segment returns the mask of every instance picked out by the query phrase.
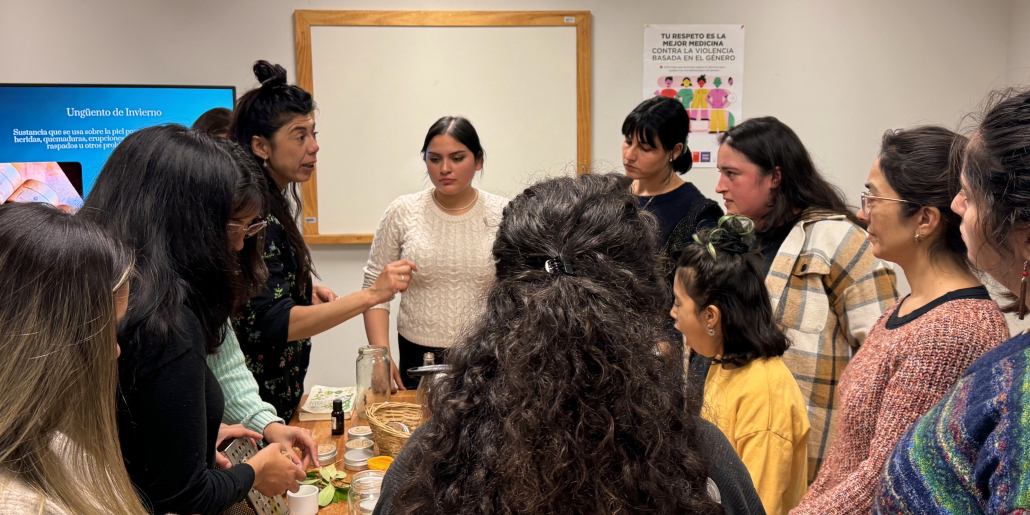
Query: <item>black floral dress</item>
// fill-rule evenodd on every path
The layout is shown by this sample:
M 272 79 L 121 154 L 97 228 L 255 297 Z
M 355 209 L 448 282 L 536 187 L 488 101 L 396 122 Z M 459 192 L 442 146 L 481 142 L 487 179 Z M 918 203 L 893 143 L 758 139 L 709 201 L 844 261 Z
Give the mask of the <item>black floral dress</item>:
M 310 274 L 298 278 L 300 262 L 281 222 L 270 214 L 267 220 L 264 260 L 270 274 L 265 290 L 245 304 L 238 318 L 233 319 L 233 325 L 248 367 L 258 384 L 261 398 L 275 407 L 278 415 L 288 421 L 296 410 L 304 391 L 304 380 L 310 361 L 311 343 L 309 338 L 287 342 L 290 311 L 296 305 L 311 306 L 312 282 Z

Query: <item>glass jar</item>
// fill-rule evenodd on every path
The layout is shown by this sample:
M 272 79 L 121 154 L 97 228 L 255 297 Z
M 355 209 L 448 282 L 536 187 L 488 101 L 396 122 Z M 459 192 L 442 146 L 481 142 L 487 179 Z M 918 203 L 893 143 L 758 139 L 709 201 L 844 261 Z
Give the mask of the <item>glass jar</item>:
M 355 410 L 361 420 L 366 420 L 365 412 L 367 407 L 375 403 L 389 402 L 391 393 L 390 361 L 385 347 L 373 346 L 360 347 L 356 365 L 356 387 Z
M 353 515 L 370 515 L 373 511 L 380 497 L 382 482 L 385 475 L 385 471 L 373 470 L 365 470 L 354 474 L 351 480 L 350 488 L 348 494 L 348 499 L 349 513 Z

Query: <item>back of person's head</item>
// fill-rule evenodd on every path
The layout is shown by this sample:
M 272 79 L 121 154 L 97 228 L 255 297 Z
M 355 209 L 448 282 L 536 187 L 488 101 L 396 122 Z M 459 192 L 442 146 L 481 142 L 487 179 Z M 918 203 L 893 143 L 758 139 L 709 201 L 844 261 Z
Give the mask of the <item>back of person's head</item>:
M 274 65 L 262 59 L 253 64 L 253 71 L 261 86 L 246 93 L 237 100 L 229 132 L 231 138 L 250 154 L 263 172 L 266 187 L 269 213 L 282 223 L 288 238 L 299 260 L 300 276 L 304 277 L 313 270 L 311 256 L 291 209 L 291 203 L 277 185 L 271 170 L 261 158 L 254 154 L 252 145 L 255 137 L 262 137 L 272 142 L 273 135 L 295 117 L 313 113 L 316 107 L 312 95 L 298 86 L 288 84 L 286 70 L 280 65 Z M 301 199 L 295 184 L 290 183 L 286 191 L 292 198 L 292 205 L 301 206 Z
M 795 219 L 799 210 L 814 209 L 844 215 L 856 225 L 866 226 L 848 206 L 841 191 L 825 179 L 817 170 L 809 153 L 795 132 L 775 117 L 750 118 L 731 128 L 719 140 L 741 154 L 760 169 L 760 173 L 767 176 L 779 168 L 782 179 L 778 187 L 774 189 L 771 209 L 761 222 L 763 232 L 780 227 Z
M 940 126 L 921 126 L 910 129 L 887 131 L 883 137 L 878 161 L 880 170 L 887 182 L 897 193 L 900 199 L 909 202 L 895 202 L 900 215 L 905 218 L 910 218 L 924 208 L 936 208 L 940 214 L 938 229 L 931 235 L 923 236 L 929 239 L 929 255 L 932 261 L 949 261 L 964 269 L 970 266 L 967 256 L 967 250 L 960 231 L 961 217 L 951 210 L 951 203 L 960 188 L 961 157 L 968 139 Z
M 75 514 L 144 513 L 124 468 L 117 433 L 116 412 L 117 360 L 115 295 L 132 270 L 132 253 L 95 224 L 41 203 L 8 203 L 0 206 L 0 288 L 6 298 L 0 304 L 0 441 L 0 491 L 11 476 L 41 494 L 39 507 L 43 513 L 43 496 Z
M 427 132 L 420 155 L 423 160 L 427 160 L 427 154 L 431 141 L 436 137 L 442 135 L 449 135 L 469 149 L 475 160 L 485 159 L 485 154 L 476 129 L 468 119 L 460 116 L 444 116 L 435 121 Z
M 229 131 L 233 116 L 232 110 L 225 108 L 219 107 L 208 110 L 204 113 L 195 121 L 191 127 L 192 129 L 218 137 L 228 137 Z
M 102 169 L 80 214 L 98 223 L 135 251 L 139 277 L 133 285 L 130 300 L 131 309 L 124 322 L 123 336 L 134 342 L 141 337 L 162 338 L 180 328 L 179 306 L 186 305 L 201 322 L 208 351 L 212 352 L 220 345 L 226 319 L 247 300 L 254 287 L 240 272 L 239 258 L 228 239 L 227 226 L 233 213 L 233 204 L 243 173 L 234 160 L 226 142 L 179 125 L 164 125 L 143 129 L 126 137 L 112 153 Z
M 676 281 L 693 301 L 698 313 L 711 305 L 719 311 L 724 350 L 720 362 L 742 366 L 756 359 L 781 356 L 789 346 L 789 341 L 776 324 L 765 283 L 765 275 L 760 267 L 761 255 L 751 249 L 754 230 L 754 223 L 747 217 L 728 215 L 720 219 L 717 227 L 703 230 L 694 237 L 695 241 L 684 249 L 677 264 Z
M 687 139 L 690 128 L 690 121 L 686 111 L 681 103 L 675 99 L 659 96 L 647 99 L 638 105 L 625 119 L 622 128 L 622 135 L 627 138 L 634 138 L 652 148 L 660 147 L 666 151 L 672 151 L 677 144 L 683 144 L 682 152 L 672 163 L 672 170 L 679 174 L 686 174 L 693 166 L 692 154 L 687 144 Z
M 670 295 L 658 262 L 652 217 L 642 213 L 624 175 L 588 175 L 548 180 L 529 187 L 506 206 L 493 250 L 497 281 L 488 294 L 486 310 L 446 359 L 454 367 L 431 394 L 431 419 L 420 428 L 421 437 L 408 443 L 419 458 L 412 475 L 395 499 L 395 508 L 401 513 L 717 513 L 721 509 L 706 494 L 707 470 L 694 449 L 704 443 L 696 441 L 692 401 L 686 397 L 681 343 L 667 338 L 665 313 Z

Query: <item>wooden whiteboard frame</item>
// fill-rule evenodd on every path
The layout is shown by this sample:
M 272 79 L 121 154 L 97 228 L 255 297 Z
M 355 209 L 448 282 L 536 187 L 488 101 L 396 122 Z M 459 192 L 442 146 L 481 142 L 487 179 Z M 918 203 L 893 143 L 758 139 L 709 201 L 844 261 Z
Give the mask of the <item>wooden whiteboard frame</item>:
M 298 85 L 314 95 L 311 32 L 311 26 L 396 26 L 419 27 L 532 27 L 547 26 L 576 27 L 577 146 L 577 172 L 581 175 L 589 171 L 591 143 L 591 13 L 587 11 L 353 11 L 295 10 L 296 52 Z M 302 183 L 303 231 L 307 244 L 367 244 L 372 242 L 374 234 L 319 234 L 318 225 L 317 168 L 308 182 Z M 313 218 L 314 222 L 306 222 Z

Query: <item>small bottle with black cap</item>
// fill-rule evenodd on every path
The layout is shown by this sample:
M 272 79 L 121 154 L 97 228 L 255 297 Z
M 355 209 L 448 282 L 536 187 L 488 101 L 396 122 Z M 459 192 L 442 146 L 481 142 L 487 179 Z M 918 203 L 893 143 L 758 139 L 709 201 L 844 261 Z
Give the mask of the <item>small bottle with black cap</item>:
M 342 399 L 333 399 L 333 409 L 331 414 L 332 428 L 332 435 L 342 435 L 345 431 L 345 415 L 343 410 Z

